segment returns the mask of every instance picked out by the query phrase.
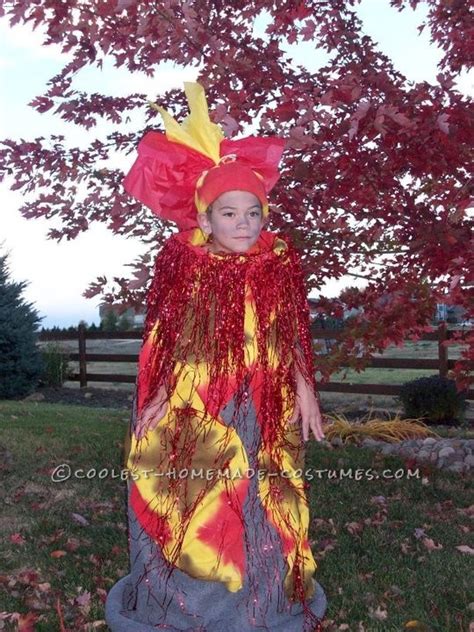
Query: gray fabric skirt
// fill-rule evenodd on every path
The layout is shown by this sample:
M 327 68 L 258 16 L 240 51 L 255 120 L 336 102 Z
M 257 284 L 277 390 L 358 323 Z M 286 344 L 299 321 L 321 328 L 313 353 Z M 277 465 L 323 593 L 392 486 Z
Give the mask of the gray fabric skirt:
M 246 574 L 243 589 L 231 593 L 221 582 L 196 579 L 170 564 L 164 557 L 158 544 L 146 534 L 137 519 L 130 502 L 128 504 L 130 573 L 118 581 L 109 592 L 106 601 L 106 621 L 112 632 L 150 632 L 154 630 L 166 630 L 174 632 L 308 632 L 315 631 L 314 618 L 323 619 L 328 603 L 323 588 L 317 582 L 314 598 L 306 604 L 311 614 L 309 620 L 301 604 L 289 602 L 283 590 L 283 580 L 287 571 L 287 564 L 282 552 L 280 539 L 275 529 L 267 519 L 258 494 L 258 480 L 255 476 L 250 479 L 250 486 L 243 507 L 245 527 Z M 257 467 L 256 458 L 260 441 L 260 434 L 253 403 L 237 413 L 233 399 L 221 412 L 222 419 L 235 427 L 247 451 L 250 467 Z M 134 404 L 131 425 L 133 430 L 137 410 Z

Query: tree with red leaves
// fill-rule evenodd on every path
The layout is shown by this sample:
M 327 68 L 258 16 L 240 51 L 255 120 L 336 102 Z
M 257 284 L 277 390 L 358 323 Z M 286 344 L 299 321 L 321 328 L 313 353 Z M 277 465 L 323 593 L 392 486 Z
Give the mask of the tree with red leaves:
M 467 215 L 469 151 L 473 139 L 472 104 L 454 88 L 457 74 L 473 60 L 469 5 L 462 0 L 391 0 L 391 5 L 399 10 L 424 4 L 429 8 L 425 27 L 431 30 L 431 40 L 443 50 L 436 84 L 409 82 L 363 32 L 354 7 L 359 0 L 254 1 L 237 3 L 170 0 L 154 3 L 125 0 L 35 0 L 14 0 L 1 9 L 4 19 L 46 29 L 44 45 L 57 44 L 73 58 L 30 105 L 40 112 L 52 111 L 60 118 L 90 130 L 110 119 L 118 128 L 85 148 L 70 147 L 62 136 L 26 141 L 2 140 L 0 178 L 8 174 L 13 188 L 31 195 L 20 209 L 24 217 L 58 217 L 63 226 L 48 233 L 52 239 L 73 239 L 93 221 L 103 221 L 116 234 L 140 236 L 152 245 L 149 253 L 135 262 L 134 279 L 115 278 L 112 286 L 101 276 L 85 293 L 90 297 L 102 293 L 105 299 L 136 303 L 143 301 L 154 252 L 169 233 L 169 226 L 127 196 L 122 187 L 123 172 L 115 167 L 117 154 L 130 154 L 147 129 L 161 125 L 150 108 L 144 128 L 120 131 L 128 116 L 144 109 L 145 95 L 135 94 L 120 98 L 75 90 L 74 75 L 88 64 L 99 68 L 107 56 L 118 66 L 152 75 L 163 61 L 199 67 L 198 81 L 205 87 L 214 118 L 233 137 L 253 124 L 256 134 L 278 134 L 287 140 L 282 177 L 274 193 L 273 229 L 288 232 L 303 252 L 311 289 L 320 290 L 326 278 L 337 279 L 349 273 L 366 281 L 365 289 L 346 288 L 336 299 L 318 298 L 319 312 L 340 318 L 344 308 L 360 308 L 335 350 L 319 367 L 326 378 L 344 362 L 361 368 L 372 353 L 427 330 L 437 302 L 464 306 L 467 318 L 473 315 L 472 288 L 473 250 L 469 249 L 473 221 Z M 285 51 L 286 43 L 310 42 L 328 54 L 328 61 L 314 72 L 296 64 Z M 468 366 L 474 355 L 474 335 L 472 331 L 454 371 L 459 388 L 468 386 Z M 180 119 L 185 112 L 184 92 L 177 89 L 155 99 Z M 254 27 L 255 18 L 263 12 L 267 26 L 261 36 Z

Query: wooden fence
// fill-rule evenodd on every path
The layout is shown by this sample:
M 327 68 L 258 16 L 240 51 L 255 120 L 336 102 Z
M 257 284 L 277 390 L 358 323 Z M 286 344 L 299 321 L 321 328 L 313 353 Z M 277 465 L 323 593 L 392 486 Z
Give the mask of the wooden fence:
M 89 332 L 83 325 L 79 325 L 77 332 L 69 333 L 53 333 L 43 332 L 39 334 L 39 341 L 54 341 L 77 340 L 78 344 L 78 353 L 68 353 L 69 360 L 79 362 L 79 372 L 72 375 L 67 379 L 80 382 L 80 387 L 86 387 L 91 382 L 135 383 L 136 376 L 124 374 L 88 373 L 88 364 L 93 362 L 130 363 L 138 363 L 138 354 L 87 353 L 86 340 L 142 340 L 142 331 L 116 332 Z M 432 332 L 424 334 L 419 340 L 428 340 L 437 341 L 438 356 L 434 359 L 400 358 L 372 358 L 366 366 L 372 368 L 421 369 L 437 370 L 440 376 L 446 376 L 449 370 L 453 368 L 455 361 L 448 358 L 448 347 L 442 343 L 452 338 L 453 330 L 448 330 L 445 322 L 441 322 L 437 329 Z M 319 391 L 398 396 L 400 390 L 400 385 L 357 383 L 345 382 L 331 382 L 318 384 Z M 337 340 L 341 335 L 341 329 L 325 329 L 313 324 L 312 331 L 314 339 L 324 339 Z M 468 389 L 467 394 L 467 399 L 474 399 L 474 389 Z

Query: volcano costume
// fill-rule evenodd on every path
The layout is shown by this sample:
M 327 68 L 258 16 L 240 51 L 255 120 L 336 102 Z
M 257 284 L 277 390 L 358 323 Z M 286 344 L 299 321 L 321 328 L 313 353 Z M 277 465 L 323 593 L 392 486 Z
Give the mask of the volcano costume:
M 163 110 L 167 135 L 151 132 L 140 142 L 138 158 L 124 182 L 127 190 L 163 217 L 174 220 L 182 230 L 168 239 L 158 256 L 148 296 L 147 312 L 129 440 L 128 465 L 130 472 L 128 483 L 129 536 L 131 572 L 110 590 L 106 605 L 106 621 L 113 632 L 164 630 L 194 632 L 248 632 L 252 631 L 311 632 L 318 630 L 327 605 L 323 589 L 312 579 L 316 566 L 308 541 L 309 514 L 304 482 L 304 449 L 299 424 L 289 424 L 296 401 L 296 368 L 314 388 L 314 370 L 306 293 L 298 255 L 285 237 L 262 230 L 256 243 L 246 252 L 210 252 L 206 235 L 197 227 L 196 216 L 224 191 L 247 190 L 259 197 L 264 214 L 268 213 L 267 194 L 276 181 L 283 144 L 277 139 L 224 140 L 218 127 L 209 122 L 204 94 L 199 84 L 185 84 L 192 113 L 180 128 Z M 151 405 L 159 389 L 166 389 L 166 412 L 138 439 L 135 432 L 138 416 Z

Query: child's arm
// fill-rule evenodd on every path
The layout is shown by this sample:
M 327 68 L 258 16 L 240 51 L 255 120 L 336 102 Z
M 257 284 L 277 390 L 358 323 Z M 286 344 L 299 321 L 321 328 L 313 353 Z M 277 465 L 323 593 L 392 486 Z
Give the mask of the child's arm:
M 319 397 L 315 391 L 312 344 L 312 339 L 310 329 L 310 319 L 306 285 L 299 255 L 291 246 L 289 250 L 291 256 L 292 270 L 292 279 L 294 290 L 294 305 L 296 320 L 296 332 L 294 364 L 296 387 L 296 398 L 295 409 L 289 423 L 295 423 L 301 415 L 304 442 L 309 439 L 310 427 L 316 440 L 320 441 L 324 439 L 324 434 L 322 426 L 322 420 L 319 403 Z
M 168 407 L 168 394 L 166 386 L 160 386 L 156 395 L 143 409 L 138 415 L 134 431 L 135 436 L 139 441 L 150 430 L 156 427 L 158 423 L 166 414 Z
M 295 409 L 288 423 L 295 423 L 301 415 L 302 422 L 303 438 L 306 442 L 309 438 L 309 428 L 313 431 L 314 436 L 317 441 L 322 441 L 325 437 L 322 426 L 322 418 L 318 399 L 315 394 L 313 387 L 305 378 L 298 367 L 298 362 L 295 362 L 295 376 L 297 388 Z M 296 352 L 302 362 L 302 351 L 297 347 Z

